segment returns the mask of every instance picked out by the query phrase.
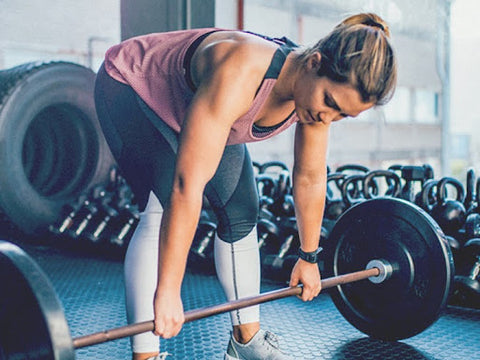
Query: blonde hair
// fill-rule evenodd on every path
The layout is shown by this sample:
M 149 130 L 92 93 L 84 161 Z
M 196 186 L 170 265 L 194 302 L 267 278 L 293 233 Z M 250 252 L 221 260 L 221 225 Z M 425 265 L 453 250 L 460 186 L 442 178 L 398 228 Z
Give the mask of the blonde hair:
M 364 102 L 372 102 L 378 105 L 384 104 L 390 100 L 395 90 L 397 75 L 397 65 L 395 53 L 389 39 L 390 35 L 389 27 L 378 15 L 371 13 L 361 13 L 347 18 L 339 24 L 327 35 L 310 48 L 303 51 L 300 55 L 301 62 L 305 62 L 312 53 L 319 52 L 322 56 L 318 76 L 325 76 L 334 82 L 347 83 L 358 90 Z

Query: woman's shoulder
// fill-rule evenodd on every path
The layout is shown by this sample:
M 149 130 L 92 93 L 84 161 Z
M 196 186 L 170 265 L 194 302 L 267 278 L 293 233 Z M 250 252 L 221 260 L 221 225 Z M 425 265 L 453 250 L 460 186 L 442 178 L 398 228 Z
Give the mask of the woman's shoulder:
M 225 51 L 231 52 L 236 56 L 248 56 L 255 52 L 257 56 L 269 55 L 274 52 L 279 45 L 278 44 L 263 37 L 247 32 L 236 30 L 224 30 L 222 31 L 216 31 L 206 38 L 199 48 L 200 51 L 205 50 L 213 50 L 221 53 Z
M 193 71 L 199 75 L 209 73 L 216 71 L 228 71 L 232 70 L 237 72 L 254 73 L 258 72 L 263 74 L 268 68 L 273 55 L 278 47 L 278 44 L 249 33 L 226 30 L 214 32 L 205 39 L 196 50 L 192 60 L 194 67 Z

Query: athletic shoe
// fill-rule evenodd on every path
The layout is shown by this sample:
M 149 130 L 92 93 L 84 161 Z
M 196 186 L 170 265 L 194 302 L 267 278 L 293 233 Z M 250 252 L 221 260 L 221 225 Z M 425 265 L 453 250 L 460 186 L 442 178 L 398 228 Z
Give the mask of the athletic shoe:
M 158 355 L 147 359 L 148 360 L 166 360 L 167 356 L 169 356 L 173 355 L 167 352 L 163 352 Z
M 277 336 L 271 332 L 262 330 L 259 330 L 255 335 L 248 343 L 244 344 L 237 342 L 233 335 L 231 336 L 225 356 L 224 360 L 233 360 L 237 359 L 250 360 L 292 360 L 287 355 L 280 351 Z

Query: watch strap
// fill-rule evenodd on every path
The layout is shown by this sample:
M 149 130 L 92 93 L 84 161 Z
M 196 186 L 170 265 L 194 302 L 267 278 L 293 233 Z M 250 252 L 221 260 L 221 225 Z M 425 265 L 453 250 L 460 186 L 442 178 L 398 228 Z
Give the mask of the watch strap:
M 300 247 L 298 251 L 299 257 L 299 258 L 310 263 L 317 263 L 319 258 L 318 255 L 323 249 L 322 247 L 318 247 L 318 249 L 312 252 L 304 252 Z

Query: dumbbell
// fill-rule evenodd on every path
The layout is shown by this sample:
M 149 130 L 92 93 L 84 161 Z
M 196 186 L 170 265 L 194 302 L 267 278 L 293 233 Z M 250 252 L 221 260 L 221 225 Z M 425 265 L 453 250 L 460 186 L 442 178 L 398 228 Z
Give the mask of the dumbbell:
M 416 184 L 420 184 L 420 190 L 426 180 L 433 178 L 433 170 L 431 166 L 427 164 L 425 164 L 421 166 L 414 166 L 406 165 L 402 166 L 396 165 L 389 167 L 389 170 L 398 171 L 401 177 L 404 181 L 404 185 L 402 186 L 398 197 L 414 203 L 419 191 L 416 194 L 415 189 Z
M 264 218 L 260 218 L 257 223 L 257 229 L 258 243 L 260 254 L 262 259 L 267 255 L 278 251 L 279 244 L 280 230 L 278 226 L 274 222 Z
M 469 240 L 464 246 L 462 250 L 463 265 L 465 275 L 455 275 L 455 289 L 454 296 L 460 297 L 461 301 L 464 305 L 480 308 L 480 283 L 479 279 L 480 271 L 480 238 L 475 238 Z
M 63 206 L 60 217 L 61 220 L 54 224 L 49 225 L 49 231 L 57 235 L 63 235 L 74 223 L 74 219 L 76 218 L 83 206 L 86 198 L 86 194 L 84 194 L 75 200 Z
M 209 274 L 215 272 L 214 261 L 213 259 L 214 255 L 214 239 L 217 226 L 215 223 L 203 217 L 199 222 L 196 231 L 189 254 L 189 265 L 196 269 Z
M 270 207 L 270 208 L 275 215 L 282 217 L 294 217 L 295 215 L 295 209 L 293 196 L 289 194 L 283 194 L 282 196 L 278 197 Z
M 91 232 L 87 233 L 86 236 L 92 243 L 99 243 L 102 239 L 104 235 L 105 231 L 115 218 L 119 216 L 119 212 L 113 207 L 106 203 L 101 203 L 101 210 L 103 215 L 101 220 L 97 226 L 93 228 Z
M 263 259 L 262 266 L 267 276 L 273 279 L 279 280 L 283 280 L 287 277 L 288 269 L 284 266 L 289 266 L 291 262 L 284 262 L 288 255 L 295 255 L 294 253 L 298 248 L 300 244 L 298 236 L 298 231 L 296 219 L 294 218 L 283 219 L 283 224 L 282 234 L 284 235 L 284 239 L 277 253 L 275 254 L 269 254 Z
M 92 192 L 92 196 L 95 200 L 95 205 L 98 211 L 95 215 L 95 220 L 91 220 L 90 225 L 86 231 L 84 231 L 83 236 L 91 242 L 97 244 L 103 240 L 106 240 L 105 233 L 107 226 L 111 224 L 115 218 L 119 216 L 119 213 L 115 207 L 113 201 L 115 193 L 104 188 L 101 187 L 96 189 Z
M 79 214 L 76 219 L 76 223 L 70 227 L 64 232 L 72 239 L 76 240 L 80 239 L 92 220 L 99 211 L 98 206 L 90 199 L 86 199 L 83 203 L 82 207 L 79 212 Z
M 117 231 L 112 234 L 109 239 L 109 243 L 115 246 L 122 248 L 126 247 L 140 219 L 140 217 L 137 205 L 127 204 L 123 206 L 123 208 L 119 209 L 119 215 L 115 219 L 117 223 Z
M 89 230 L 95 227 L 95 223 L 99 220 L 95 217 L 100 214 L 100 210 L 99 203 L 103 198 L 107 197 L 107 191 L 103 185 L 98 185 L 91 189 L 91 190 L 84 202 L 83 201 L 82 208 L 78 212 L 77 216 L 74 219 L 74 223 L 66 232 L 71 239 L 78 240 L 85 237 L 90 231 Z

